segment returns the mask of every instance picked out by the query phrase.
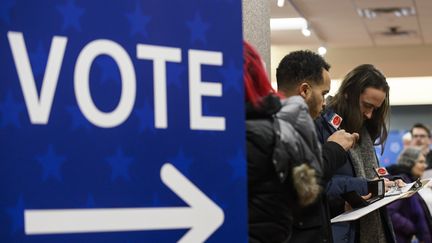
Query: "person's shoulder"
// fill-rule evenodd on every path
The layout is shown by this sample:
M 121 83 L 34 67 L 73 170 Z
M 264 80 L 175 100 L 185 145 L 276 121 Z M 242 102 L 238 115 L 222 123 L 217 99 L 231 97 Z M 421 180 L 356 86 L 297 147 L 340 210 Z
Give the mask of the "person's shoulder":
M 282 107 L 280 112 L 283 113 L 289 113 L 296 112 L 294 113 L 303 112 L 305 111 L 308 112 L 308 106 L 304 99 L 300 96 L 298 95 L 294 95 L 296 96 L 291 96 L 282 100 L 281 99 L 281 103 Z
M 274 140 L 274 136 L 275 132 L 274 129 L 273 120 L 272 118 L 269 118 L 265 119 L 259 119 L 247 120 L 246 123 L 246 135 L 248 140 L 255 140 L 260 141 L 265 143 L 269 143 Z
M 276 96 L 275 94 L 271 94 L 267 96 L 262 98 L 262 99 L 258 104 L 254 105 L 250 102 L 246 102 L 245 106 L 246 114 L 246 119 L 248 120 L 261 119 L 265 119 L 273 117 L 280 110 L 282 106 L 281 104 L 280 97 Z
M 273 128 L 273 122 L 269 119 L 257 119 L 253 120 L 248 120 L 246 123 L 246 137 L 248 156 L 251 155 L 251 161 L 257 161 L 263 155 L 269 156 L 272 152 L 275 144 L 275 132 Z
M 298 131 L 303 130 L 301 131 L 306 131 L 313 125 L 313 121 L 310 115 L 308 107 L 304 100 L 301 96 L 292 96 L 281 101 L 282 103 L 282 107 L 280 111 L 276 115 L 276 119 L 280 121 L 284 124 L 290 124 L 294 129 Z
M 273 130 L 273 119 L 271 118 L 267 118 L 263 119 L 260 119 L 246 120 L 246 130 L 247 132 L 256 133 L 260 134 L 258 133 L 266 132 L 270 130 Z

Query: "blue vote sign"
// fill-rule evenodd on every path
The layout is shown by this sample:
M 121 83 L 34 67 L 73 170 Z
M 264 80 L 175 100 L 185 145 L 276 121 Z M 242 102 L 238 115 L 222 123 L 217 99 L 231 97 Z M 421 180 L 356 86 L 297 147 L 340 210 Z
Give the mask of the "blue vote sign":
M 241 1 L 230 0 L 184 1 L 130 0 L 114 1 L 92 0 L 45 0 L 33 1 L 1 0 L 0 8 L 0 242 L 204 242 L 247 242 L 246 160 L 245 156 L 244 101 L 242 78 L 242 54 Z

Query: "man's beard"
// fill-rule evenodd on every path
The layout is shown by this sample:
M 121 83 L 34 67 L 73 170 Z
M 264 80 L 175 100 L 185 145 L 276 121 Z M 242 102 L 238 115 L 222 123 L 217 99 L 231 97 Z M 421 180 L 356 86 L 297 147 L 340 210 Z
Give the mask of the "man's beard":
M 321 111 L 317 110 L 318 108 L 318 102 L 313 93 L 309 100 L 307 102 L 309 108 L 309 112 L 312 118 L 312 119 L 316 119 L 318 116 L 320 112 Z

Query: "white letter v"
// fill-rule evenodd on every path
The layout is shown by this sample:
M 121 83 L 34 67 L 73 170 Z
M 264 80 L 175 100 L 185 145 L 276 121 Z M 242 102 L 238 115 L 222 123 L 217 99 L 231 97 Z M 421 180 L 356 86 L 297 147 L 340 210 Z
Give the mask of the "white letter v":
M 42 85 L 40 96 L 38 96 L 34 78 L 22 33 L 9 31 L 7 35 L 12 52 L 20 83 L 29 115 L 31 123 L 36 124 L 47 124 L 49 117 L 56 88 L 59 74 L 62 63 L 67 42 L 67 38 L 65 37 L 54 36 L 49 54 Z

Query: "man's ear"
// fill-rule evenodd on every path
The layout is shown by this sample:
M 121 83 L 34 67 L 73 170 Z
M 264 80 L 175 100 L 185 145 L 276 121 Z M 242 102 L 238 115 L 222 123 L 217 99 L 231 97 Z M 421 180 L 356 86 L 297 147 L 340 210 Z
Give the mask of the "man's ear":
M 310 92 L 309 87 L 310 85 L 308 83 L 305 82 L 301 83 L 298 87 L 300 97 L 301 96 L 305 99 L 306 99 Z

